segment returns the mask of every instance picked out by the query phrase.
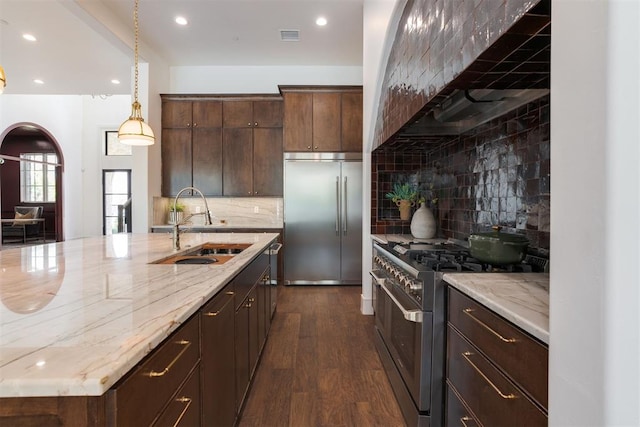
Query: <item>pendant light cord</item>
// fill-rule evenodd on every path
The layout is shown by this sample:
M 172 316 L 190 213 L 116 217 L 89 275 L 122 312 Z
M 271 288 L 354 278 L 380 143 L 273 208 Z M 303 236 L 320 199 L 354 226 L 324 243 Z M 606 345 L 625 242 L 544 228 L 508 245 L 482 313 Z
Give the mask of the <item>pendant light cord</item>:
M 135 0 L 134 9 L 134 32 L 135 36 L 134 47 L 134 101 L 137 105 L 138 101 L 138 39 L 139 35 L 138 12 L 138 0 Z

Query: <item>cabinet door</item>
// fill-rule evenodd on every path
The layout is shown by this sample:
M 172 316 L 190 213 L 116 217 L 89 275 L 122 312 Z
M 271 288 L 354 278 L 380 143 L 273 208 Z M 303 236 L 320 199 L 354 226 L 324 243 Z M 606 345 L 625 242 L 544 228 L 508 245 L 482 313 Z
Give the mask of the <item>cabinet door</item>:
M 309 93 L 284 93 L 284 151 L 294 152 L 307 151 L 312 150 L 313 127 L 312 129 L 313 94 Z
M 175 196 L 181 189 L 192 185 L 192 160 L 191 129 L 169 129 L 163 128 L 162 137 L 162 145 L 161 149 L 162 155 L 162 194 L 165 196 Z
M 235 100 L 231 101 L 223 101 L 223 127 L 228 128 L 244 128 L 253 126 L 253 101 L 238 101 Z
M 283 123 L 283 102 L 279 100 L 275 101 L 253 101 L 253 127 L 282 127 Z
M 249 364 L 249 307 L 248 296 L 236 311 L 235 318 L 235 351 L 236 367 L 235 371 L 236 377 L 236 404 L 235 409 L 239 412 L 245 397 L 248 388 L 250 375 Z
M 201 190 L 205 196 L 218 196 L 222 195 L 223 170 L 222 134 L 222 128 L 216 128 L 209 129 L 201 128 L 195 128 L 192 135 L 193 153 L 193 186 Z
M 192 101 L 181 101 L 170 100 L 162 102 L 162 128 L 190 128 L 192 124 Z
M 313 151 L 336 152 L 341 150 L 340 136 L 341 97 L 340 93 L 313 93 Z
M 145 426 L 149 425 L 163 412 L 165 407 L 178 392 L 193 370 L 199 366 L 200 352 L 200 323 L 198 318 L 194 317 L 189 320 L 156 349 L 139 365 L 114 387 L 107 392 L 107 408 L 113 412 L 113 425 L 124 426 Z
M 250 379 L 253 375 L 259 358 L 260 350 L 260 340 L 261 336 L 259 330 L 261 324 L 260 317 L 260 310 L 259 297 L 258 293 L 260 288 L 258 281 L 258 286 L 255 286 L 250 293 L 248 298 L 249 318 L 249 351 L 248 353 L 249 357 Z
M 195 101 L 193 104 L 193 127 L 206 128 L 218 128 L 222 127 L 222 101 Z
M 283 192 L 283 161 L 282 138 L 282 129 L 278 128 L 258 128 L 253 131 L 253 194 L 259 196 L 282 196 Z
M 342 96 L 341 121 L 341 131 L 342 151 L 349 152 L 362 152 L 363 107 L 362 102 L 363 102 L 362 93 L 344 93 Z
M 231 129 L 224 129 L 223 134 L 224 138 L 223 159 L 223 194 L 226 196 L 245 196 L 252 195 L 252 181 L 253 145 L 252 141 L 253 137 L 253 129 L 247 128 L 243 129 L 239 128 Z
M 235 322 L 234 291 L 227 290 L 222 294 L 216 297 L 201 311 L 202 347 L 202 390 L 203 426 L 230 426 L 234 424 L 236 416 L 235 369 Z
M 153 427 L 189 427 L 201 425 L 200 410 L 201 407 L 200 394 L 199 369 L 194 369 L 189 378 L 176 394 L 172 398 L 167 406 L 157 420 L 153 423 Z

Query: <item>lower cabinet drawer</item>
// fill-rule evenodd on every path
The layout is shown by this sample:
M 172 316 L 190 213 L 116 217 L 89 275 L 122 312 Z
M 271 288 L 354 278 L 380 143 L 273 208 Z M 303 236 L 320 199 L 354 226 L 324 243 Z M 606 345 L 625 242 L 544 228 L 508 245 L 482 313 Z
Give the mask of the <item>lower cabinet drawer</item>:
M 476 427 L 481 426 L 475 419 L 472 414 L 461 401 L 460 398 L 449 383 L 447 383 L 446 408 L 447 408 L 446 412 L 445 427 Z
M 449 324 L 448 329 L 448 380 L 483 426 L 500 427 L 527 426 L 529 427 L 547 426 L 548 422 L 546 414 L 518 387 L 504 375 L 472 345 L 461 336 Z
M 152 353 L 148 357 L 141 365 L 136 368 L 114 388 L 108 392 L 107 403 L 110 407 L 109 413 L 114 415 L 113 423 L 118 426 L 150 426 L 199 361 L 199 320 L 197 316 L 190 320 L 170 337 Z
M 525 334 L 517 328 L 488 309 L 462 293 L 449 287 L 449 322 L 454 326 L 488 358 L 505 372 L 534 399 L 543 407 L 547 409 L 548 401 L 548 350 L 546 346 Z
M 192 427 L 201 425 L 201 419 L 199 370 L 197 366 L 192 372 L 188 380 L 172 398 L 163 412 L 153 425 L 153 427 Z

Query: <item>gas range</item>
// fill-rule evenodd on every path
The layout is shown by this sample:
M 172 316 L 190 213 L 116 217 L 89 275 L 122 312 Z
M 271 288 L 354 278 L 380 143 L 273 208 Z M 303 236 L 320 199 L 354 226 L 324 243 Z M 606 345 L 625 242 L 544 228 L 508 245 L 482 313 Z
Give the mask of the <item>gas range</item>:
M 446 348 L 446 284 L 443 279 L 444 273 L 467 272 L 476 272 L 480 274 L 487 272 L 507 271 L 511 272 L 544 271 L 545 261 L 528 255 L 523 263 L 509 266 L 497 266 L 484 264 L 473 258 L 463 241 L 444 241 L 437 242 L 382 243 L 374 240 L 373 251 L 373 269 L 370 273 L 373 279 L 376 346 L 408 425 L 421 427 L 444 425 L 444 372 Z
M 466 242 L 449 239 L 433 243 L 418 242 L 396 243 L 384 243 L 374 242 L 374 267 L 383 272 L 394 285 L 402 290 L 418 305 L 424 310 L 430 311 L 432 306 L 432 296 L 435 287 L 444 273 L 461 272 L 541 272 L 546 270 L 548 260 L 540 256 L 528 254 L 522 263 L 507 265 L 493 265 L 481 262 L 471 256 Z

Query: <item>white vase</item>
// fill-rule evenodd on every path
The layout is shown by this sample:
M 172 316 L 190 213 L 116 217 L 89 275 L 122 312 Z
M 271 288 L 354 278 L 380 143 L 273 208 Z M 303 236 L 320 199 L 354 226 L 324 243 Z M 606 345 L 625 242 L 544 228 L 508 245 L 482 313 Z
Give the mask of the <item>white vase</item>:
M 416 210 L 412 218 L 410 226 L 411 234 L 416 238 L 426 239 L 435 237 L 437 229 L 435 218 L 431 210 L 422 202 L 420 208 Z

